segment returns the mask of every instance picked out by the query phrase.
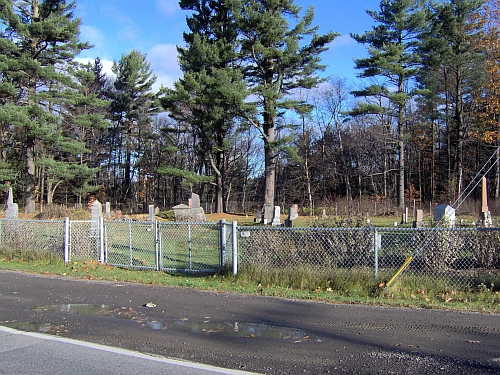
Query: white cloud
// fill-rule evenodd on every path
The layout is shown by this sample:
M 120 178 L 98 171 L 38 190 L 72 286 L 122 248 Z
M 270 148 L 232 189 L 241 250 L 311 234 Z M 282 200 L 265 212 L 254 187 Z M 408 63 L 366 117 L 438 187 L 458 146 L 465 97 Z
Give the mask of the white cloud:
M 158 77 L 155 85 L 155 89 L 160 87 L 161 84 L 167 87 L 172 87 L 174 81 L 178 79 L 181 75 L 181 71 L 177 59 L 177 50 L 175 45 L 171 44 L 158 44 L 150 49 L 147 54 L 147 60 L 151 62 L 151 67 L 154 73 Z
M 164 15 L 169 16 L 173 15 L 179 9 L 178 2 L 177 0 L 156 0 L 156 5 Z
M 112 69 L 113 61 L 108 60 L 104 59 L 100 59 L 101 63 L 103 67 L 103 72 L 109 77 L 114 77 L 115 75 L 112 71 Z M 75 60 L 78 62 L 83 64 L 92 63 L 96 60 L 92 58 L 76 58 Z
M 349 46 L 357 44 L 357 43 L 351 36 L 347 34 L 343 34 L 333 40 L 330 44 L 330 49 L 340 48 L 342 47 Z
M 80 40 L 89 42 L 90 43 L 97 48 L 99 48 L 103 45 L 105 37 L 101 31 L 97 28 L 91 26 L 81 25 L 80 28 Z
M 170 75 L 159 74 L 155 74 L 157 75 L 157 79 L 155 83 L 152 87 L 152 92 L 157 92 L 161 87 L 162 86 L 169 88 L 173 88 L 174 84 L 174 83 L 178 77 L 168 76 Z

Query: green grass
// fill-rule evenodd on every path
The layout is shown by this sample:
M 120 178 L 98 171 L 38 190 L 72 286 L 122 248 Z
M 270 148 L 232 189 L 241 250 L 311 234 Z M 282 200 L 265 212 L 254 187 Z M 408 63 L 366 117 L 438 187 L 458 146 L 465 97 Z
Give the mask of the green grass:
M 162 255 L 161 266 L 165 269 L 218 269 L 220 261 L 218 248 L 219 244 L 219 229 L 210 225 L 191 225 L 189 232 L 186 224 L 177 224 L 175 225 L 161 225 L 161 251 Z M 106 239 L 108 251 L 107 256 L 107 262 L 113 264 L 130 265 L 128 266 L 154 269 L 156 265 L 155 252 L 155 236 L 150 224 L 134 224 L 129 227 L 127 222 L 109 223 L 107 239 Z
M 227 292 L 245 293 L 296 299 L 304 299 L 340 303 L 415 307 L 433 309 L 451 309 L 500 313 L 500 295 L 495 285 L 500 285 L 500 280 L 496 278 L 478 280 L 478 286 L 467 290 L 459 290 L 451 288 L 442 280 L 410 275 L 403 275 L 389 288 L 382 288 L 383 284 L 391 275 L 382 275 L 376 281 L 371 271 L 366 269 L 359 269 L 347 271 L 324 271 L 306 267 L 292 270 L 276 269 L 271 270 L 252 267 L 242 270 L 238 276 L 232 276 L 229 269 L 217 274 L 191 275 L 172 274 L 145 270 L 129 270 L 93 262 L 71 262 L 66 264 L 60 259 L 44 253 L 26 252 L 0 248 L 0 269 L 12 270 L 93 280 L 103 280 L 172 286 Z

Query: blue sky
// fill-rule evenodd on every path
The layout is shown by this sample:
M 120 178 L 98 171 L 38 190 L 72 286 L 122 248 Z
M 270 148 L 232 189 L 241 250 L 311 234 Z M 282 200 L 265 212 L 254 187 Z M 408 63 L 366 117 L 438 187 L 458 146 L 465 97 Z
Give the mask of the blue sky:
M 147 55 L 154 72 L 158 77 L 156 89 L 162 84 L 170 87 L 174 81 L 180 77 L 181 73 L 178 67 L 176 56 L 176 45 L 183 45 L 182 33 L 187 29 L 185 20 L 187 13 L 179 8 L 177 0 L 77 0 L 76 16 L 82 19 L 81 32 L 81 40 L 90 42 L 95 47 L 81 53 L 79 57 L 83 60 L 93 59 L 98 56 L 102 60 L 106 70 L 110 71 L 112 61 L 118 61 L 122 54 L 126 54 L 135 49 Z M 343 34 L 332 42 L 329 50 L 321 55 L 323 62 L 328 69 L 322 74 L 326 76 L 335 75 L 346 78 L 354 82 L 356 74 L 353 58 L 366 56 L 366 46 L 359 45 L 350 37 L 348 33 L 363 33 L 373 27 L 373 19 L 366 14 L 365 9 L 379 10 L 380 0 L 296 0 L 295 3 L 303 8 L 301 16 L 307 7 L 314 6 L 316 15 L 314 25 L 318 25 L 321 33 L 333 31 Z

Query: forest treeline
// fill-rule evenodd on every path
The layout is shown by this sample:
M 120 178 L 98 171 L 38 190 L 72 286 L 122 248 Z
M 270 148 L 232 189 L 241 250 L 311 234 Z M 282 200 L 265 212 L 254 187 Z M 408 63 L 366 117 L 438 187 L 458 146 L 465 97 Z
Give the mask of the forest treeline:
M 338 35 L 335 31 L 320 35 L 314 23 L 314 7 L 303 10 L 291 0 L 179 0 L 179 6 L 189 12 L 183 46 L 178 46 L 179 62 L 183 75 L 171 88 L 152 89 L 156 79 L 146 55 L 136 50 L 125 52 L 112 66 L 113 75 L 105 75 L 100 59 L 86 65 L 75 61 L 80 52 L 93 47 L 79 38 L 80 19 L 73 16 L 77 1 L 49 0 L 0 0 L 0 190 L 4 197 L 9 186 L 27 214 L 46 204 L 85 205 L 92 200 L 109 201 L 114 208 L 132 211 L 154 204 L 167 209 L 188 199 L 191 192 L 196 192 L 213 212 L 227 211 L 230 202 L 237 202 L 241 210 L 253 202 L 286 206 L 294 203 L 310 208 L 344 199 L 369 197 L 378 201 L 394 201 L 401 208 L 413 201 L 455 201 L 485 164 L 492 199 L 500 195 L 500 167 L 496 164 L 499 142 L 500 100 L 500 0 L 381 0 L 379 9 L 367 11 L 373 19 L 373 27 L 363 34 L 350 36 L 367 48 L 367 57 L 353 56 L 359 79 L 351 83 L 337 75 L 325 78 L 321 55 Z

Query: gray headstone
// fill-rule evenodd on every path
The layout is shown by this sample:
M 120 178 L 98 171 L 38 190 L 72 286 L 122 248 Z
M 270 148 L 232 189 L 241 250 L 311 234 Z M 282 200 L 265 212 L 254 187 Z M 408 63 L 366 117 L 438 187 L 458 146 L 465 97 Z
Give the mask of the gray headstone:
M 415 220 L 413 223 L 413 227 L 416 228 L 421 228 L 423 225 L 423 220 L 424 214 L 423 210 L 419 209 L 416 210 Z
M 273 217 L 271 225 L 276 226 L 281 225 L 280 216 L 280 206 L 275 206 L 274 209 Z
M 91 210 L 91 231 L 90 235 L 93 236 L 97 236 L 99 232 L 99 223 L 100 219 L 102 216 L 102 204 L 97 200 L 92 203 Z
M 441 204 L 434 209 L 434 220 L 437 222 L 442 222 L 443 226 L 450 227 L 454 227 L 456 222 L 456 217 L 455 210 L 454 208 L 450 206 L 445 204 Z
M 102 218 L 102 204 L 97 200 L 93 202 L 91 208 L 91 220 L 94 221 L 98 221 L 101 216 Z
M 154 205 L 149 205 L 148 207 L 149 213 L 148 217 L 148 221 L 154 221 L 155 219 L 155 209 Z
M 289 209 L 289 213 L 288 220 L 294 220 L 295 218 L 295 211 L 294 207 L 290 207 Z
M 206 220 L 205 214 L 203 209 L 200 205 L 200 199 L 198 194 L 192 193 L 191 200 L 192 202 L 190 216 L 191 214 L 191 218 L 190 221 L 201 222 L 207 221 Z
M 419 222 L 423 222 L 424 215 L 424 211 L 420 209 L 417 209 L 416 212 L 416 221 Z
M 298 214 L 298 206 L 299 205 L 296 204 L 292 205 L 293 211 L 293 216 L 291 215 L 290 219 L 293 220 L 297 219 L 299 215 Z
M 270 204 L 264 204 L 263 208 L 264 214 L 264 222 L 265 224 L 270 223 L 272 222 L 274 213 L 273 206 Z
M 198 194 L 192 193 L 191 199 L 192 201 L 191 207 L 195 209 L 198 208 L 200 208 L 200 199 Z
M 259 210 L 256 210 L 256 214 L 254 220 L 255 223 L 261 223 L 262 219 L 262 217 L 261 210 L 257 209 Z
M 323 209 L 322 212 L 322 218 L 325 219 L 327 218 L 326 211 L 326 209 Z
M 174 219 L 176 222 L 189 221 L 190 221 L 190 217 L 191 207 L 188 207 L 190 206 L 184 204 L 180 204 L 180 205 L 175 206 L 172 208 L 174 211 Z
M 106 202 L 105 205 L 105 218 L 111 218 L 111 215 L 110 202 Z
M 18 204 L 13 202 L 13 195 L 12 188 L 9 188 L 6 206 L 6 218 L 9 219 L 18 219 Z

